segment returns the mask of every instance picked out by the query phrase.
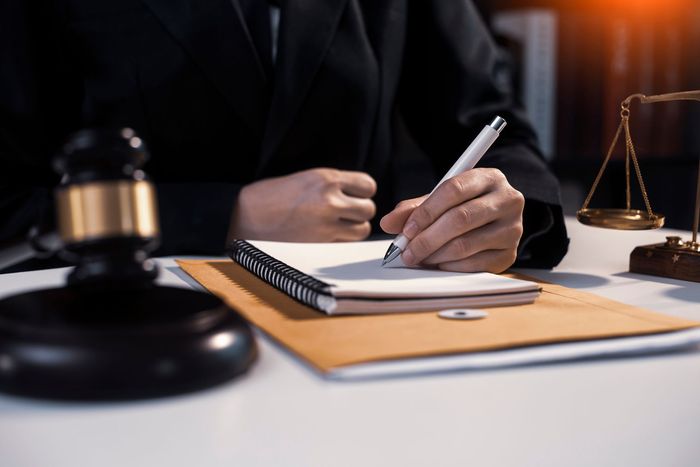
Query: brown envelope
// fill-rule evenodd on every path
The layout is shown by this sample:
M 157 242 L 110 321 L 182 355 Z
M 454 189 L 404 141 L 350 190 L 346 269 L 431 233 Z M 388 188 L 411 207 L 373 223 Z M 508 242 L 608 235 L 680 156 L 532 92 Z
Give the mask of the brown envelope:
M 534 304 L 493 308 L 489 308 L 489 318 L 476 321 L 446 320 L 438 317 L 436 312 L 332 317 L 303 305 L 267 284 L 231 261 L 179 261 L 180 267 L 207 289 L 220 297 L 252 323 L 322 372 L 352 364 L 420 356 L 430 356 L 503 349 L 533 345 L 667 332 L 700 326 L 698 322 L 666 316 L 584 292 L 527 278 L 540 283 L 544 291 Z

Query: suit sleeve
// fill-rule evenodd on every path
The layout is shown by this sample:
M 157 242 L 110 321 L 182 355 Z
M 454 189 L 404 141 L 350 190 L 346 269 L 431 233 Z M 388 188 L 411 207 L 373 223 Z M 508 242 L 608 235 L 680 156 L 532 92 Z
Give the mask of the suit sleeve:
M 223 255 L 232 210 L 242 186 L 231 183 L 160 183 L 156 184 L 158 197 L 162 242 L 157 254 L 162 256 L 187 254 L 208 255 Z
M 524 218 L 524 233 L 520 243 L 517 267 L 554 267 L 566 253 L 568 242 L 562 214 L 558 182 L 547 166 L 538 148 L 537 139 L 522 110 L 515 105 L 508 83 L 506 63 L 489 34 L 471 1 L 417 0 L 409 3 L 406 47 L 398 103 L 401 114 L 412 137 L 432 161 L 438 174 L 445 173 L 477 133 L 497 115 L 506 118 L 508 126 L 494 146 L 482 160 L 479 166 L 498 168 L 506 175 L 511 185 L 523 193 L 526 199 Z

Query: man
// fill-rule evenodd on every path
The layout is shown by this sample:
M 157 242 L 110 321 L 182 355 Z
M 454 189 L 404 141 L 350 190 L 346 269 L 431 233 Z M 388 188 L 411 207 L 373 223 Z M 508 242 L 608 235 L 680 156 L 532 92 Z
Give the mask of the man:
M 153 158 L 145 169 L 157 183 L 163 238 L 160 254 L 220 253 L 227 236 L 296 241 L 341 241 L 365 239 L 380 218 L 383 229 L 392 235 L 402 231 L 410 240 L 403 262 L 463 271 L 507 269 L 518 256 L 520 266 L 553 266 L 567 250 L 556 181 L 539 156 L 533 132 L 515 108 L 504 81 L 502 60 L 470 1 L 462 0 L 286 0 L 279 8 L 258 0 L 48 0 L 32 2 L 9 0 L 4 7 L 1 102 L 3 120 L 0 138 L 0 195 L 0 240 L 26 230 L 50 203 L 50 187 L 57 182 L 50 171 L 49 159 L 69 133 L 86 126 L 133 127 L 148 144 Z M 510 124 L 478 167 L 441 186 L 431 198 L 415 198 L 429 190 L 485 124 L 498 114 Z

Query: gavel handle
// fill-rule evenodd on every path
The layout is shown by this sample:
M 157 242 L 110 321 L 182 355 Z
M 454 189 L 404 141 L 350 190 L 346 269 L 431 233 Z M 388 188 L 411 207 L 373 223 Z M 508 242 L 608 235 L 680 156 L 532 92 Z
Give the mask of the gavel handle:
M 59 234 L 55 231 L 39 233 L 37 228 L 32 228 L 26 236 L 3 243 L 0 247 L 0 271 L 8 267 L 33 258 L 46 258 L 51 256 L 61 248 L 62 244 Z

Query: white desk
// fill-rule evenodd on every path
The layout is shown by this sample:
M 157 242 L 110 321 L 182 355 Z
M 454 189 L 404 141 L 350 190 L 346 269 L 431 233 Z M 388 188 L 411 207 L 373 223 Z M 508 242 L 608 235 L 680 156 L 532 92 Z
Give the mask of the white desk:
M 0 395 L 0 467 L 157 466 L 497 466 L 700 466 L 700 351 L 650 357 L 563 364 L 496 371 L 464 373 L 367 382 L 343 383 L 324 381 L 266 339 L 259 339 L 261 355 L 250 375 L 208 391 L 149 402 L 87 405 L 41 402 Z M 525 271 L 565 285 L 587 289 L 605 296 L 683 317 L 700 320 L 700 284 L 640 276 L 626 274 L 628 255 L 634 245 L 659 242 L 664 232 L 629 233 L 591 229 L 569 221 L 571 253 L 555 271 Z M 0 275 L 0 295 L 60 283 L 62 270 Z M 172 284 L 182 283 L 172 270 L 166 270 L 162 281 Z

